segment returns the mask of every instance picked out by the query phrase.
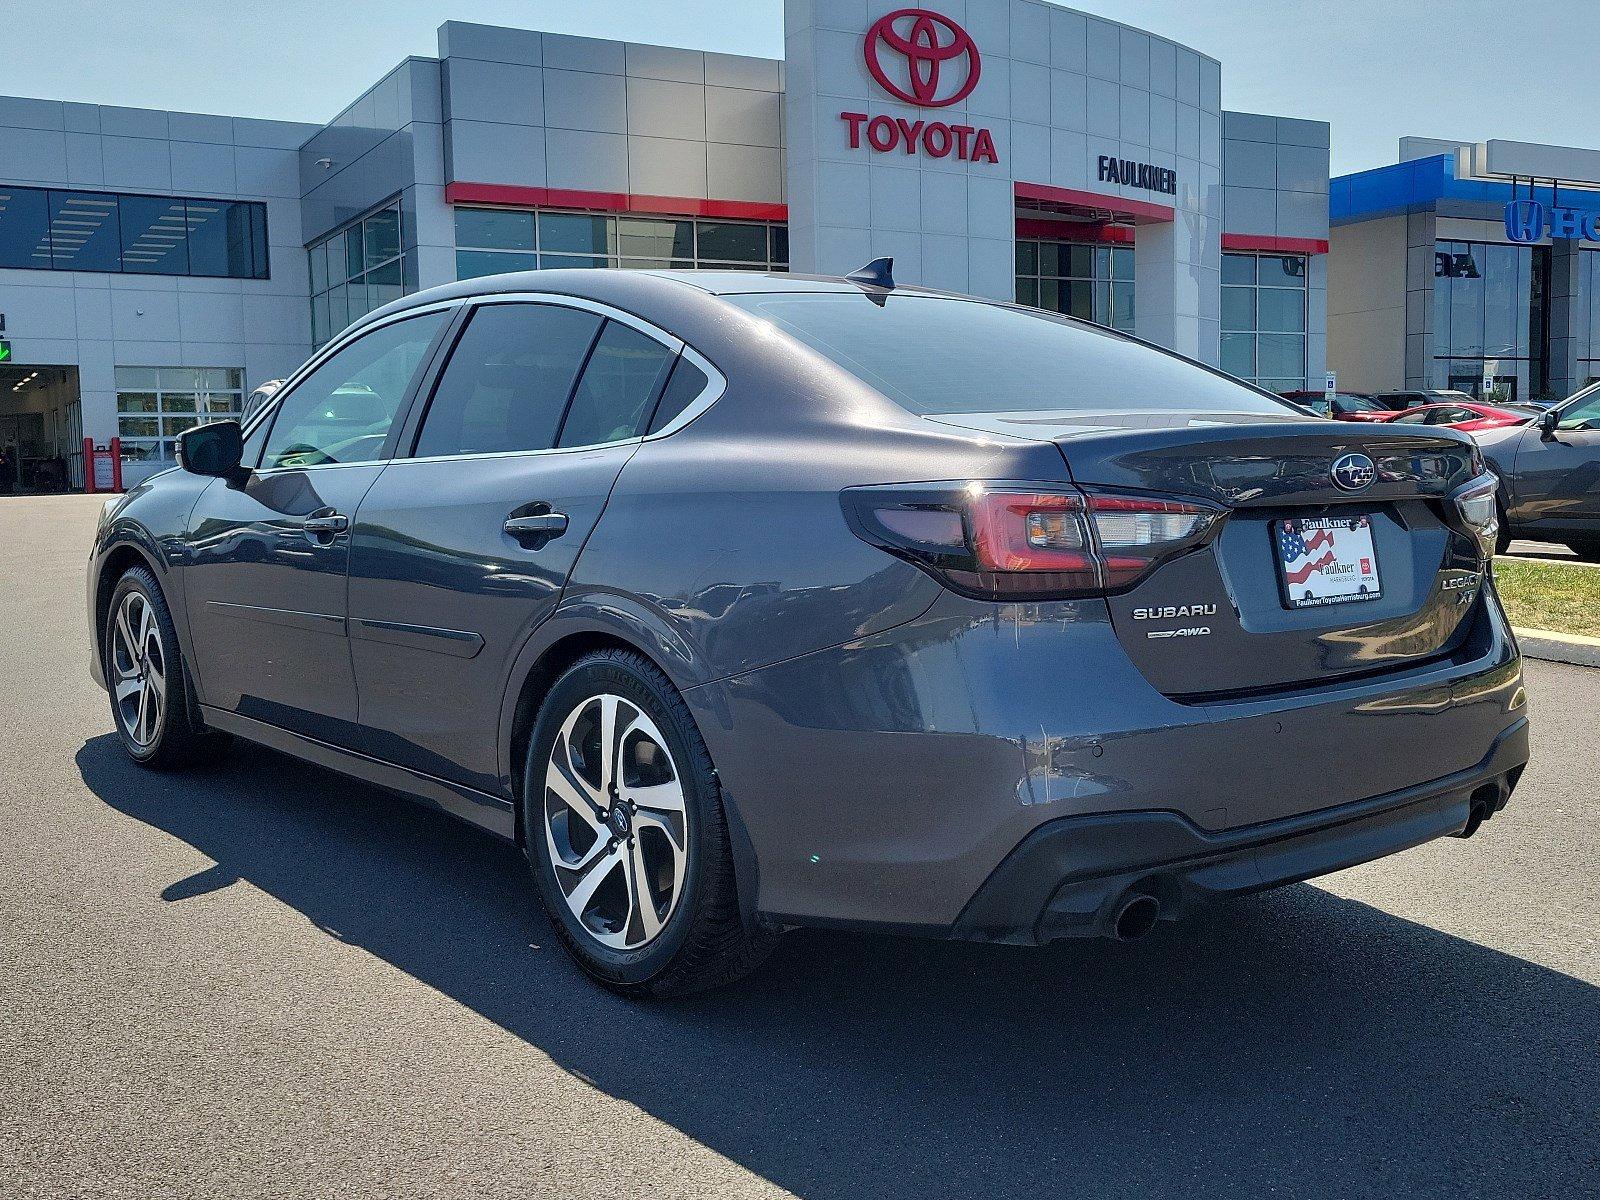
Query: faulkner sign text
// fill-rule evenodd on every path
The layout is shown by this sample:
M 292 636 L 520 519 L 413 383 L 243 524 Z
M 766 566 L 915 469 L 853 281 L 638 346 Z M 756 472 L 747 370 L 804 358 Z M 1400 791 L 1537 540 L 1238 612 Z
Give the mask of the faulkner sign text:
M 1175 171 L 1147 163 L 1101 155 L 1098 159 L 1098 177 L 1100 181 L 1171 195 L 1176 195 L 1177 176 Z

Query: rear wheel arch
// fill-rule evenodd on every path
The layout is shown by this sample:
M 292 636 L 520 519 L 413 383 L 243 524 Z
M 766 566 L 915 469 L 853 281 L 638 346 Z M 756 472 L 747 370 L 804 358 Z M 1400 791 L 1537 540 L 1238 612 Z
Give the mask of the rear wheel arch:
M 644 644 L 645 638 L 627 637 L 612 626 L 582 626 L 559 635 L 540 648 L 530 663 L 520 667 L 520 679 L 510 688 L 505 720 L 507 732 L 501 747 L 510 781 L 517 845 L 523 846 L 523 789 L 522 766 L 544 699 L 561 676 L 587 654 L 610 648 L 636 654 L 655 667 L 680 694 L 703 680 L 682 674 L 689 664 L 680 657 L 665 663 L 667 656 Z M 733 852 L 733 866 L 742 918 L 753 931 L 758 922 L 755 906 L 760 878 L 757 853 L 735 798 L 718 773 L 718 787 Z
M 521 682 L 516 685 L 507 738 L 503 753 L 508 764 L 516 819 L 516 837 L 519 844 L 523 841 L 521 814 L 524 801 L 520 766 L 526 753 L 529 740 L 545 699 L 551 688 L 564 672 L 586 655 L 598 650 L 613 648 L 640 654 L 660 669 L 660 665 L 647 651 L 630 641 L 611 632 L 600 630 L 580 630 L 563 636 L 546 646 L 532 663 L 521 672 Z

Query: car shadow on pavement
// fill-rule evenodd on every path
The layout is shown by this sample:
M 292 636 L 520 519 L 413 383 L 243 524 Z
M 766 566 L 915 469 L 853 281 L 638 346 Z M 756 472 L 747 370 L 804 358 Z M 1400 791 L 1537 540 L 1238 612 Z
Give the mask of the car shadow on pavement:
M 174 904 L 241 879 L 517 1035 L 571 1072 L 784 1188 L 805 1197 L 1168 1196 L 1174 1194 L 1442 1195 L 1587 1193 L 1600 1169 L 1596 1091 L 1600 988 L 1307 885 L 1244 900 L 1132 946 L 1074 942 L 1033 950 L 814 932 L 791 933 L 762 972 L 732 988 L 670 1004 L 632 1005 L 590 985 L 556 946 L 514 848 L 384 793 L 248 745 L 211 771 L 157 776 L 129 764 L 112 735 L 90 740 L 76 756 L 85 783 L 108 805 L 190 844 L 217 864 L 162 891 Z

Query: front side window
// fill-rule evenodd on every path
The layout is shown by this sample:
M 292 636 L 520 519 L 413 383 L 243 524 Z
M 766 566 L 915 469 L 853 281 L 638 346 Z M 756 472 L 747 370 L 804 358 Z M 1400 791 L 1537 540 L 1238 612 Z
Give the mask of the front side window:
M 419 367 L 450 314 L 444 310 L 398 321 L 363 335 L 328 359 L 283 397 L 269 432 L 261 464 L 263 468 L 308 466 L 371 461 L 379 457 L 399 408 Z
M 426 413 L 414 452 L 418 457 L 539 450 L 553 448 L 575 384 L 603 319 L 592 312 L 550 304 L 487 304 L 474 311 L 441 376 Z
M 1262 394 L 1179 357 L 1151 349 L 1116 333 L 1022 309 L 966 300 L 895 294 L 886 297 L 833 292 L 808 294 L 765 294 L 726 296 L 726 301 L 767 321 L 834 362 L 912 412 L 922 414 L 1019 412 L 1100 413 L 1155 409 L 1217 413 L 1252 413 L 1282 417 L 1298 412 L 1291 404 Z
M 1600 430 L 1600 388 L 1591 388 L 1587 394 L 1576 398 L 1562 411 L 1558 421 L 1558 430 L 1570 431 Z
M 608 321 L 593 351 L 562 427 L 558 444 L 564 447 L 604 444 L 643 435 L 659 390 L 675 354 L 655 339 L 618 322 Z

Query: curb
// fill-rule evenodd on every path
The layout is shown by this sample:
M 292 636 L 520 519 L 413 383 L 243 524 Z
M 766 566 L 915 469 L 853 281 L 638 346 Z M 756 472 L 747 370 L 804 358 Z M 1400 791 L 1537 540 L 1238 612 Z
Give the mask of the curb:
M 1524 658 L 1600 668 L 1600 638 L 1573 635 L 1544 630 L 1515 628 L 1514 632 Z

